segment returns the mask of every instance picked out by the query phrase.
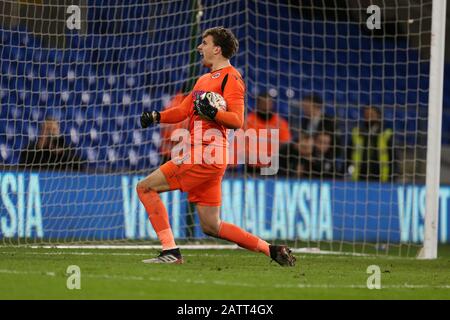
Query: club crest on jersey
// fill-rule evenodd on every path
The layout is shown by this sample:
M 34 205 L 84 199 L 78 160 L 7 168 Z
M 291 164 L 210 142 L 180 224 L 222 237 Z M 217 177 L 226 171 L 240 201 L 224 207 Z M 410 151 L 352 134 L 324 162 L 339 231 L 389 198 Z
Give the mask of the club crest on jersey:
M 220 76 L 220 72 L 218 72 L 214 74 L 210 77 L 213 79 L 215 79 L 219 77 Z

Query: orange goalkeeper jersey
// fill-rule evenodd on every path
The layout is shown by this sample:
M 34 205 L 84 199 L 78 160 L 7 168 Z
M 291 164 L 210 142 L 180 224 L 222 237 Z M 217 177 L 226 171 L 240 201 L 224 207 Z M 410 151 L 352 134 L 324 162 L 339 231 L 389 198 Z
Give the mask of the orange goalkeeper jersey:
M 198 137 L 201 136 L 203 145 L 209 145 L 213 143 L 215 146 L 227 148 L 228 144 L 226 132 L 226 128 L 237 129 L 243 127 L 245 86 L 244 82 L 239 72 L 232 66 L 228 66 L 205 74 L 198 79 L 190 95 L 185 98 L 180 105 L 161 112 L 160 123 L 177 123 L 189 117 L 189 128 L 191 136 L 191 143 L 194 143 L 194 135 Z M 214 121 L 204 120 L 194 113 L 194 101 L 198 95 L 208 91 L 217 93 L 223 96 L 227 104 L 227 111 L 219 110 Z M 221 134 L 204 140 L 204 133 L 209 129 L 217 129 Z

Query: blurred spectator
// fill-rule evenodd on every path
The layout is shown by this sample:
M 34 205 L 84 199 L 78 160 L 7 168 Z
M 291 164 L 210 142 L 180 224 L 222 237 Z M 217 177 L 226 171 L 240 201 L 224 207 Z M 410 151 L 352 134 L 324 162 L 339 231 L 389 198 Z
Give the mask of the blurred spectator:
M 279 175 L 280 175 L 292 178 L 309 177 L 311 173 L 312 169 L 312 159 L 314 147 L 314 141 L 313 137 L 306 133 L 302 133 L 298 141 L 293 143 L 285 144 L 280 147 L 280 152 Z
M 316 94 L 311 94 L 306 96 L 299 102 L 298 107 L 291 109 L 289 126 L 290 125 L 295 140 L 299 138 L 300 133 L 305 132 L 312 136 L 321 129 L 326 132 L 333 134 L 335 130 L 334 119 L 327 117 L 324 113 L 324 107 L 322 98 Z
M 258 95 L 256 102 L 255 111 L 247 115 L 245 129 L 255 129 L 258 143 L 257 149 L 247 145 L 247 154 L 254 153 L 258 154 L 258 160 L 259 160 L 260 143 L 266 143 L 267 140 L 268 151 L 266 157 L 271 155 L 270 141 L 271 137 L 270 129 L 279 129 L 279 137 L 280 149 L 282 145 L 291 141 L 291 135 L 288 122 L 276 113 L 273 109 L 273 101 L 271 96 L 267 93 L 265 93 Z M 249 168 L 259 168 L 263 166 L 259 161 L 257 165 L 253 164 L 249 165 Z M 267 135 L 262 136 L 261 129 L 267 129 Z M 247 155 L 247 160 L 250 158 Z
M 378 108 L 371 106 L 366 106 L 363 111 L 364 117 L 364 121 L 360 127 L 355 127 L 352 131 L 351 141 L 348 153 L 348 172 L 351 176 L 353 180 L 371 180 L 383 182 L 391 181 L 395 173 L 395 162 L 392 145 L 393 141 L 393 133 L 391 129 L 384 129 L 381 117 L 381 112 Z
M 83 162 L 82 161 L 73 148 L 65 144 L 64 138 L 60 132 L 60 125 L 55 119 L 47 118 L 42 125 L 40 134 L 36 143 L 28 145 L 27 149 L 21 152 L 20 160 L 20 164 L 26 165 L 27 167 L 43 169 L 70 170 L 80 170 L 84 168 Z
M 297 172 L 299 164 L 299 153 L 298 146 L 294 143 L 289 143 L 284 145 L 280 146 L 279 155 L 279 166 L 278 175 L 293 178 L 298 178 L 298 172 Z
M 314 146 L 314 140 L 313 136 L 308 134 L 309 133 L 305 133 L 300 136 L 298 143 L 299 155 L 299 165 L 297 169 L 298 175 L 302 177 L 311 177 L 312 167 L 312 161 Z
M 312 177 L 321 179 L 322 178 L 329 179 L 335 177 L 336 173 L 336 158 L 334 153 L 333 142 L 333 138 L 331 134 L 324 132 L 319 131 L 314 138 L 314 148 L 311 167 L 312 169 Z
M 258 95 L 256 102 L 255 111 L 248 114 L 247 121 L 247 129 L 253 128 L 257 130 L 262 129 L 279 129 L 279 135 L 280 143 L 286 143 L 291 141 L 291 135 L 288 122 L 283 118 L 276 113 L 273 109 L 273 101 L 271 96 L 267 93 L 263 93 Z

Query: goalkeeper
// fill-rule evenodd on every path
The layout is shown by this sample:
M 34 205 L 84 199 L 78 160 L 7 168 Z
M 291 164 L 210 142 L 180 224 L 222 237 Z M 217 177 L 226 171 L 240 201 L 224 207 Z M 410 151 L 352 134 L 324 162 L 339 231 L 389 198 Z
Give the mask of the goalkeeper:
M 220 220 L 221 192 L 221 182 L 227 166 L 226 160 L 218 164 L 205 162 L 203 158 L 200 164 L 191 159 L 198 150 L 194 150 L 182 157 L 170 160 L 137 184 L 137 193 L 147 212 L 152 225 L 162 245 L 162 251 L 156 258 L 144 260 L 145 263 L 183 263 L 182 255 L 174 240 L 167 211 L 158 193 L 174 190 L 180 190 L 188 193 L 188 200 L 196 204 L 201 227 L 204 233 L 210 236 L 230 241 L 248 250 L 263 253 L 283 266 L 294 266 L 296 260 L 287 247 L 282 245 L 271 245 L 237 226 Z M 222 155 L 227 155 L 227 142 L 226 129 L 237 129 L 243 126 L 245 86 L 240 74 L 230 63 L 229 59 L 235 54 L 238 48 L 238 42 L 231 30 L 221 27 L 207 29 L 203 34 L 202 42 L 197 48 L 203 59 L 202 63 L 212 71 L 198 78 L 191 94 L 186 97 L 179 106 L 160 112 L 156 111 L 144 112 L 141 116 L 141 124 L 143 128 L 160 123 L 176 123 L 189 118 L 189 128 L 192 142 L 199 132 L 202 138 L 204 132 L 209 129 L 214 129 L 221 134 L 215 136 L 212 142 L 203 140 L 201 143 L 204 147 L 214 143 L 215 150 L 223 150 Z M 209 104 L 208 99 L 199 97 L 205 92 L 215 92 L 223 96 L 227 104 L 227 111 L 217 109 Z

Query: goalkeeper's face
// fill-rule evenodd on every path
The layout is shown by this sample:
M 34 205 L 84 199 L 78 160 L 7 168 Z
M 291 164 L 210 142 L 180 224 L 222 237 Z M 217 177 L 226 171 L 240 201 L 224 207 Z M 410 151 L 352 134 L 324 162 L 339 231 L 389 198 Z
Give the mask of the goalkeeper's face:
M 205 67 L 210 67 L 212 66 L 214 61 L 217 57 L 221 55 L 221 49 L 220 47 L 215 45 L 213 39 L 213 38 L 210 34 L 202 39 L 202 42 L 197 48 L 199 52 L 202 57 L 202 62 Z

